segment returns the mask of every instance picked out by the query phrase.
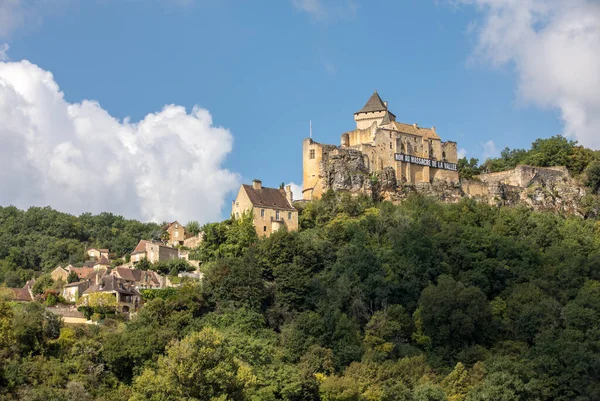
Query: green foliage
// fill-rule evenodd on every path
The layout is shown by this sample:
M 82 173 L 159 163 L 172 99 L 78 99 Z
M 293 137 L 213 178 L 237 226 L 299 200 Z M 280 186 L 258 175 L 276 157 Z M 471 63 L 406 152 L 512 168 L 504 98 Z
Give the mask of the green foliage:
M 188 232 L 194 235 L 194 236 L 199 234 L 202 230 L 201 226 L 200 225 L 197 221 L 189 221 L 185 227 L 187 232 Z
M 327 193 L 321 200 L 300 205 L 300 232 L 278 232 L 267 238 L 257 238 L 253 228 L 244 219 L 205 226 L 206 245 L 196 253 L 205 259 L 203 282 L 185 282 L 177 289 L 143 290 L 144 306 L 127 322 L 103 318 L 96 306 L 80 307 L 87 316 L 97 318 L 99 325 L 65 326 L 41 304 L 0 303 L 0 399 L 115 400 L 142 399 L 179 400 L 358 400 L 362 401 L 595 400 L 600 392 L 600 226 L 591 212 L 587 219 L 531 211 L 522 207 L 496 208 L 470 200 L 445 205 L 422 196 L 412 196 L 401 204 L 375 203 L 369 198 Z M 0 275 L 23 282 L 27 276 L 16 262 L 31 256 L 12 246 L 0 264 Z M 557 144 L 538 143 L 535 152 L 570 149 L 560 137 Z M 568 155 L 572 167 L 587 157 L 574 146 Z M 506 165 L 523 157 L 522 152 L 504 153 Z M 42 291 L 47 301 L 53 293 L 51 286 Z M 5 289 L 1 298 L 7 300 L 13 291 Z M 171 264 L 160 271 L 180 271 Z
M 460 159 L 459 158 L 457 166 L 460 179 L 461 178 L 467 179 L 471 179 L 475 176 L 480 173 L 479 160 L 475 158 L 468 159 L 464 157 Z
M 245 384 L 241 372 L 242 368 L 235 360 L 233 355 L 228 349 L 226 340 L 214 329 L 206 328 L 201 331 L 190 335 L 180 341 L 172 343 L 167 349 L 166 355 L 159 358 L 156 369 L 147 369 L 134 381 L 132 400 L 188 400 L 192 399 L 201 400 L 223 400 L 240 401 L 246 399 L 243 389 Z
M 67 277 L 67 283 L 79 282 L 79 277 L 75 271 L 70 271 Z
M 47 274 L 39 277 L 35 282 L 32 288 L 32 292 L 37 295 L 40 295 L 44 293 L 44 291 L 50 288 L 53 288 L 55 284 L 53 280 L 49 274 Z
M 591 188 L 594 194 L 598 194 L 600 190 L 600 160 L 595 160 L 594 162 L 590 163 L 587 167 L 585 171 L 586 175 L 586 185 Z
M 258 238 L 253 223 L 251 210 L 242 215 L 238 220 L 232 218 L 223 222 L 206 224 L 202 227 L 203 239 L 198 249 L 189 256 L 194 260 L 199 260 L 203 262 L 213 261 L 220 258 L 235 257 L 241 257 L 249 247 L 255 244 Z

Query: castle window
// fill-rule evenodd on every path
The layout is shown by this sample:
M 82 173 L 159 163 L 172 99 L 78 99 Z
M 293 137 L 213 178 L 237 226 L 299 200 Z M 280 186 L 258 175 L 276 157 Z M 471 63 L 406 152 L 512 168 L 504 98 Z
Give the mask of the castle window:
M 264 218 L 265 214 L 265 210 L 263 209 L 261 209 L 261 217 Z
M 267 226 L 264 226 L 263 229 L 264 232 L 268 231 L 267 230 Z
M 445 152 L 446 151 L 442 152 L 442 157 L 445 161 L 446 157 L 446 153 Z
M 280 218 L 280 212 L 278 211 L 276 211 L 276 220 L 279 220 Z
M 292 213 L 290 212 L 288 212 L 288 220 L 291 220 L 292 218 Z
M 392 145 L 391 141 L 389 145 L 390 149 L 392 149 Z
M 309 157 L 310 159 L 314 159 L 315 157 L 315 150 L 313 149 L 312 148 L 309 152 Z

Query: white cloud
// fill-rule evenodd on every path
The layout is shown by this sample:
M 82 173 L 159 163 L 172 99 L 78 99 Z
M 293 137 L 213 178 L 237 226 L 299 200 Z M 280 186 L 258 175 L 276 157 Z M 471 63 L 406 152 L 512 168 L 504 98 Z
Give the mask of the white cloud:
M 293 198 L 294 201 L 303 199 L 302 190 L 302 186 L 297 184 L 293 182 L 290 182 L 290 183 L 286 185 L 290 185 L 291 187 Z
M 227 194 L 238 187 L 240 176 L 223 168 L 222 163 L 232 149 L 233 137 L 227 129 L 213 126 L 210 113 L 206 110 L 196 107 L 189 113 L 181 106 L 167 105 L 161 111 L 149 114 L 139 122 L 121 121 L 114 118 L 96 102 L 87 100 L 73 104 L 66 102 L 52 74 L 27 61 L 15 62 L 0 62 L 0 184 L 0 205 L 12 204 L 24 208 L 34 205 L 47 205 L 72 213 L 109 211 L 140 219 L 158 221 L 177 219 L 181 221 L 196 220 L 203 222 L 218 219 Z
M 352 18 L 356 15 L 357 5 L 355 0 L 291 0 L 294 7 L 311 15 L 316 19 L 323 20 L 334 18 Z
M 497 157 L 500 153 L 497 149 L 495 144 L 493 140 L 490 140 L 482 144 L 483 150 L 483 156 L 484 160 L 495 157 Z
M 473 58 L 487 62 L 495 66 L 508 65 L 514 66 L 518 79 L 518 89 L 521 98 L 540 106 L 559 109 L 564 125 L 564 133 L 577 139 L 580 143 L 596 149 L 600 148 L 600 46 L 600 3 L 596 0 L 450 0 L 454 2 L 478 6 L 484 15 L 484 21 L 477 25 L 478 45 Z M 542 135 L 552 133 L 538 133 Z
M 461 159 L 465 157 L 468 153 L 468 151 L 467 150 L 463 148 L 459 148 L 457 154 L 458 152 L 458 158 Z

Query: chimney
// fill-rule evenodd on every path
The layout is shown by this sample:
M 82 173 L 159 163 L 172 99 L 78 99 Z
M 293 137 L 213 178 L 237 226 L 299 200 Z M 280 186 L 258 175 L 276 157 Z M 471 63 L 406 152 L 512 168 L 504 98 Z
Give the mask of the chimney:
M 416 123 L 414 123 L 413 126 L 414 128 L 418 128 L 418 124 Z
M 434 126 L 431 128 L 434 133 L 436 132 L 436 127 Z
M 293 199 L 293 194 L 291 190 L 291 186 L 290 185 L 286 185 L 288 186 L 285 186 L 285 194 L 288 201 L 290 205 L 292 205 Z
M 258 190 L 262 189 L 262 182 L 260 180 L 256 179 L 254 179 L 252 183 L 252 185 L 253 189 Z

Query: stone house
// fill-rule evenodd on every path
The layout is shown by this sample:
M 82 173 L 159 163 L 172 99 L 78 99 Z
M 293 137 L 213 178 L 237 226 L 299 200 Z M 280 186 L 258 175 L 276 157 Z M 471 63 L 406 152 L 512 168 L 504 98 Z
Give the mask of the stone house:
M 236 219 L 241 218 L 244 213 L 251 213 L 253 221 L 256 231 L 259 236 L 268 236 L 285 226 L 289 232 L 298 230 L 298 212 L 292 205 L 293 195 L 290 186 L 286 186 L 285 189 L 279 189 L 263 187 L 261 180 L 254 180 L 252 185 L 243 184 L 240 188 L 237 197 L 232 203 L 232 216 Z
M 168 224 L 163 227 L 163 230 L 167 232 L 169 236 L 169 241 L 168 239 L 167 245 L 175 247 L 179 245 L 184 245 L 184 241 L 194 235 L 190 234 L 192 233 L 187 232 L 185 226 L 181 225 L 177 220 L 173 222 Z
M 152 263 L 171 260 L 179 258 L 179 250 L 175 248 L 169 247 L 161 244 L 146 240 L 141 240 L 131 254 L 131 263 L 135 264 L 144 259 L 146 259 Z
M 88 287 L 89 287 L 90 283 L 90 280 L 80 281 L 67 284 L 62 288 L 61 294 L 64 299 L 70 302 L 75 302 L 83 293 Z
M 86 250 L 86 251 L 91 260 L 98 260 L 102 258 L 103 257 L 107 259 L 108 261 L 109 257 L 109 251 L 108 249 L 90 248 Z
M 69 274 L 69 270 L 60 266 L 58 266 L 50 273 L 51 277 L 54 281 L 58 281 L 61 280 L 66 283 Z
M 458 163 L 457 144 L 451 141 L 443 142 L 434 127 L 430 128 L 421 127 L 417 124 L 405 124 L 396 121 L 396 116 L 389 111 L 387 102 L 383 102 L 376 91 L 361 110 L 353 114 L 357 129 L 342 134 L 340 146 L 321 144 L 307 137 L 303 142 L 303 199 L 308 200 L 321 197 L 326 190 L 337 187 L 362 187 L 364 182 L 354 183 L 345 182 L 353 177 L 346 177 L 330 168 L 331 163 L 343 163 L 343 159 L 352 159 L 360 165 L 360 173 L 354 177 L 355 180 L 368 181 L 370 175 L 389 169 L 395 182 L 410 184 L 441 182 L 459 182 L 457 164 Z
M 120 266 L 112 270 L 110 274 L 125 281 L 137 289 L 156 289 L 166 287 L 165 279 L 157 273 L 153 271 L 145 271 L 137 269 L 132 269 L 124 266 Z
M 131 285 L 124 280 L 120 279 L 113 275 L 106 275 L 102 277 L 97 277 L 96 282 L 88 287 L 81 295 L 83 305 L 87 303 L 90 295 L 96 293 L 107 293 L 112 295 L 116 298 L 118 312 L 127 313 L 135 311 L 139 308 L 141 301 L 141 294 Z

